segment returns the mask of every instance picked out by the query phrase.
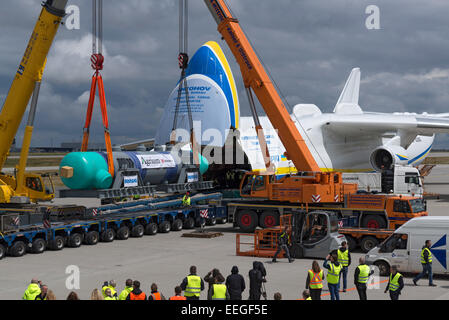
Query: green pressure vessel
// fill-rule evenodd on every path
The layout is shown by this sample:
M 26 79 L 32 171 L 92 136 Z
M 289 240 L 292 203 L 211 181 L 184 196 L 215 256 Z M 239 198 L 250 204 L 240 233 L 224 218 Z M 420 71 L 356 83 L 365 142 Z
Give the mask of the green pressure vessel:
M 60 168 L 67 166 L 72 167 L 74 173 L 72 177 L 68 178 L 60 176 L 62 181 L 69 189 L 106 189 L 111 187 L 113 178 L 108 171 L 108 167 L 106 159 L 99 153 L 95 152 L 73 152 L 66 155 L 62 160 L 60 164 Z

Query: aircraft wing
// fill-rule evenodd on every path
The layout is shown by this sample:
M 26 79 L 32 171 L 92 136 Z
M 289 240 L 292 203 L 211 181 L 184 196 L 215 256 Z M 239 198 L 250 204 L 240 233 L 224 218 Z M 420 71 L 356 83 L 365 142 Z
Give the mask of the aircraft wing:
M 135 141 L 120 145 L 120 148 L 123 150 L 131 151 L 136 149 L 138 146 L 143 145 L 148 148 L 153 148 L 155 139 L 154 138 L 150 138 L 150 139 Z
M 423 116 L 408 116 L 404 115 L 400 116 L 386 115 L 375 115 L 363 114 L 365 115 L 346 117 L 342 117 L 331 119 L 324 123 L 323 127 L 336 133 L 347 136 L 353 136 L 363 134 L 370 134 L 381 135 L 400 131 L 404 131 L 410 134 L 423 135 L 430 136 L 436 133 L 449 133 L 449 119 Z

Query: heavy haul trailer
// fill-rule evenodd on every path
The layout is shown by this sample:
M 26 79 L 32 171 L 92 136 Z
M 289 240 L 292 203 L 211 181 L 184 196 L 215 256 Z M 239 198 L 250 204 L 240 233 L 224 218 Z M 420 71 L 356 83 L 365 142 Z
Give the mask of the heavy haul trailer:
M 299 211 L 307 213 L 318 211 L 322 214 L 332 215 L 337 214 L 340 228 L 338 232 L 345 235 L 352 250 L 359 246 L 365 253 L 383 239 L 387 237 L 397 228 L 414 217 L 427 216 L 425 200 L 414 197 L 377 194 L 378 195 L 355 194 L 346 196 L 344 202 L 329 206 L 315 204 L 311 205 L 294 205 L 288 204 L 251 201 L 243 199 L 222 200 L 222 204 L 226 204 L 228 211 L 228 219 L 235 227 L 239 227 L 242 232 L 254 232 L 257 227 L 266 228 L 272 228 L 278 225 L 282 216 L 295 213 Z M 327 227 L 319 222 L 315 230 L 323 230 Z
M 6 213 L 0 216 L 0 260 L 7 254 L 16 257 L 23 256 L 26 252 L 41 253 L 47 249 L 54 250 L 62 250 L 65 246 L 72 247 L 78 247 L 83 243 L 89 245 L 94 245 L 99 241 L 110 242 L 115 239 L 124 240 L 130 237 L 141 237 L 145 235 L 153 235 L 159 232 L 163 233 L 193 228 L 199 225 L 202 214 L 207 213 L 206 224 L 212 225 L 218 222 L 225 222 L 227 218 L 226 207 L 213 204 L 199 204 L 220 198 L 221 194 L 216 193 L 207 195 L 199 195 L 193 200 L 194 204 L 189 207 L 172 206 L 179 200 L 155 201 L 148 200 L 146 206 L 144 201 L 138 201 L 134 204 L 130 202 L 119 205 L 86 209 L 82 207 L 53 207 L 47 215 L 48 223 L 43 222 L 39 223 L 21 224 L 24 213 Z M 36 213 L 28 215 L 36 218 Z

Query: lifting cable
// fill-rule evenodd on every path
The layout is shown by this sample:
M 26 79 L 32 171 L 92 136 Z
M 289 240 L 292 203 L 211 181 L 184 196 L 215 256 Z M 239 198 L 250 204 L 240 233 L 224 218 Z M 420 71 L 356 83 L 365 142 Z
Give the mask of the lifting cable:
M 92 116 L 96 93 L 96 88 L 98 84 L 98 91 L 104 129 L 105 143 L 107 152 L 108 166 L 108 170 L 111 175 L 114 176 L 114 167 L 112 155 L 112 148 L 110 136 L 106 101 L 103 80 L 99 71 L 103 69 L 104 57 L 102 54 L 103 41 L 102 0 L 98 0 L 98 7 L 97 4 L 97 0 L 92 0 L 92 45 L 91 66 L 94 71 L 94 75 L 92 76 L 92 80 L 85 124 L 83 130 L 83 139 L 81 149 L 82 153 L 88 150 L 89 135 Z
M 180 79 L 178 83 L 178 91 L 173 122 L 172 132 L 170 139 L 170 144 L 176 144 L 176 131 L 178 124 L 179 111 L 182 93 L 184 90 L 190 130 L 190 138 L 193 161 L 195 165 L 199 165 L 198 147 L 194 132 L 192 112 L 190 104 L 189 91 L 186 76 L 186 70 L 188 67 L 189 58 L 188 53 L 188 0 L 179 0 L 179 45 L 178 64 L 181 71 Z

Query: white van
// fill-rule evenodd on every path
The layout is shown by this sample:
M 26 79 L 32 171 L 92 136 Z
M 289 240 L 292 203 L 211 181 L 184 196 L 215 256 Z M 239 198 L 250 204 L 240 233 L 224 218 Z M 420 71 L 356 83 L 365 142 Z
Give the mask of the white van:
M 375 265 L 379 267 L 380 275 L 388 275 L 390 265 L 396 265 L 399 271 L 416 273 L 422 271 L 422 266 L 420 260 L 422 248 L 425 244 L 425 240 L 430 240 L 432 244 L 430 249 L 432 253 L 432 272 L 435 274 L 448 274 L 448 248 L 446 239 L 449 234 L 449 216 L 426 216 L 411 219 L 400 227 L 389 237 L 383 242 L 371 250 L 366 255 L 366 263 L 370 265 Z

